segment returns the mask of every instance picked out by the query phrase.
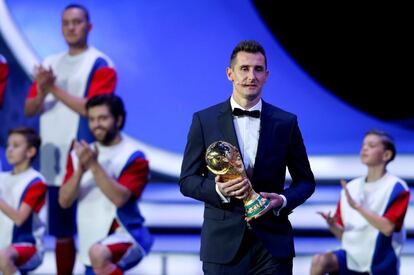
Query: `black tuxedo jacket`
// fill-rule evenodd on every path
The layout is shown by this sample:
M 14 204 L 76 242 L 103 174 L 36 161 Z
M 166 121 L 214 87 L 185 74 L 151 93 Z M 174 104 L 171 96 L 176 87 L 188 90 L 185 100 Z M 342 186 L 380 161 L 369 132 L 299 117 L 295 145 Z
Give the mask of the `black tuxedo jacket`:
M 254 190 L 258 192 L 272 192 L 285 195 L 287 204 L 278 217 L 271 211 L 251 222 L 254 234 L 262 240 L 266 248 L 276 257 L 280 258 L 291 257 L 295 256 L 292 228 L 288 218 L 288 213 L 308 199 L 314 191 L 315 187 L 314 177 L 310 167 L 306 151 L 298 125 L 296 116 L 271 105 L 263 101 L 260 126 L 260 133 L 256 158 L 253 173 L 250 179 Z M 238 142 L 233 123 L 230 100 L 198 112 L 194 114 L 183 159 L 179 183 L 181 191 L 184 195 L 205 202 L 204 220 L 202 228 L 200 257 L 202 261 L 224 264 L 230 262 L 235 256 L 240 246 L 246 227 L 243 202 L 232 197 L 230 203 L 223 203 L 216 191 L 215 186 L 214 176 L 206 167 L 205 156 L 206 148 L 212 143 L 219 140 L 226 141 L 238 147 Z M 285 189 L 286 166 L 292 178 L 291 184 Z

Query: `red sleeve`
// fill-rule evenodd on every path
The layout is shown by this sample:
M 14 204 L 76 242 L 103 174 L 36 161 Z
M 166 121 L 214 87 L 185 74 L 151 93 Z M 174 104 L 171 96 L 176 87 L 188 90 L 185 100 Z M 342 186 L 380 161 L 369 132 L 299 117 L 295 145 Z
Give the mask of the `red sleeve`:
M 409 199 L 409 195 L 410 195 L 409 191 L 404 191 L 398 196 L 386 211 L 384 215 L 385 219 L 386 218 L 395 224 L 395 231 L 398 232 L 400 231 L 403 223 L 406 212 L 408 207 Z
M 344 226 L 343 221 L 341 216 L 340 203 L 340 199 L 337 204 L 336 213 L 335 211 L 335 216 L 337 224 L 342 226 L 342 227 Z
M 31 99 L 36 97 L 38 93 L 37 88 L 37 83 L 35 82 L 33 82 L 30 88 L 27 96 L 26 99 Z
M 27 204 L 32 208 L 34 212 L 38 213 L 45 203 L 46 196 L 47 186 L 44 182 L 40 181 L 38 181 L 30 186 L 28 190 L 26 192 L 24 196 L 23 201 Z
M 142 158 L 136 158 L 133 162 L 128 165 L 121 174 L 117 181 L 131 191 L 134 196 L 138 198 L 140 197 L 145 186 L 148 181 L 149 172 L 149 168 L 148 161 Z
M 100 68 L 95 71 L 90 82 L 87 94 L 87 98 L 90 98 L 97 95 L 104 94 L 114 93 L 116 84 L 117 77 L 116 73 L 114 69 L 109 67 L 102 67 L 104 68 Z
M 73 152 L 70 149 L 68 156 L 66 167 L 66 171 L 62 185 L 63 184 L 65 184 L 72 176 L 74 172 L 72 156 L 71 152 Z
M 7 63 L 0 63 L 0 106 L 3 104 L 5 91 L 6 89 L 8 74 L 8 68 Z

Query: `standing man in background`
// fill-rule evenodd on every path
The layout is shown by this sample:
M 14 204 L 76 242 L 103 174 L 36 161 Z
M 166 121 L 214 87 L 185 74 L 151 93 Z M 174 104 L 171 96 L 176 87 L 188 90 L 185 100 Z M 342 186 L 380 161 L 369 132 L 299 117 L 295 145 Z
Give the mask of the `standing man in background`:
M 314 191 L 315 183 L 296 116 L 269 104 L 262 100 L 262 90 L 269 73 L 264 49 L 257 41 L 240 41 L 233 51 L 226 73 L 233 86 L 232 95 L 228 100 L 194 114 L 184 155 L 179 183 L 181 192 L 185 195 L 204 202 L 204 219 L 201 236 L 201 256 L 204 274 L 292 274 L 294 251 L 292 227 L 287 216 L 292 210 L 306 201 Z M 205 155 L 208 145 L 220 140 L 228 142 L 237 147 L 241 154 L 246 171 L 247 177 L 242 177 L 224 182 L 219 176 L 214 176 L 206 167 Z M 271 210 L 254 220 L 246 221 L 244 206 L 242 201 L 247 195 L 251 188 L 270 200 Z M 288 167 L 292 180 L 289 186 L 285 188 L 286 169 Z
M 74 208 L 64 210 L 60 208 L 57 200 L 59 187 L 63 181 L 67 159 L 73 139 L 92 141 L 93 137 L 90 132 L 85 118 L 86 110 L 85 106 L 87 99 L 99 94 L 114 93 L 116 85 L 116 74 L 111 60 L 103 53 L 88 45 L 88 35 L 92 28 L 88 10 L 82 5 L 72 4 L 64 8 L 62 15 L 62 32 L 68 47 L 68 51 L 47 57 L 42 64 L 36 67 L 34 71 L 34 80 L 25 103 L 25 114 L 29 116 L 40 114 L 40 133 L 42 140 L 40 164 L 42 173 L 50 186 L 48 194 L 49 214 L 49 233 L 57 238 L 56 245 L 56 251 L 57 271 L 59 275 L 72 274 L 76 253 L 73 238 L 75 231 Z

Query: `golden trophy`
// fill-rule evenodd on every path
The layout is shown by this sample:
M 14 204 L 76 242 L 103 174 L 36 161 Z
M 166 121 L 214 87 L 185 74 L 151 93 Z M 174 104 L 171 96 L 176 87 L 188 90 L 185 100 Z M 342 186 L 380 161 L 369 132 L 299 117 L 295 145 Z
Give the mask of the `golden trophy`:
M 247 178 L 242 159 L 238 149 L 230 143 L 223 141 L 216 141 L 207 148 L 205 158 L 207 164 L 207 168 L 215 175 L 219 175 L 222 181 L 226 182 L 226 181 L 240 177 Z M 257 218 L 265 212 L 270 205 L 270 200 L 265 198 L 257 193 L 250 187 L 249 193 L 243 200 L 246 218 Z

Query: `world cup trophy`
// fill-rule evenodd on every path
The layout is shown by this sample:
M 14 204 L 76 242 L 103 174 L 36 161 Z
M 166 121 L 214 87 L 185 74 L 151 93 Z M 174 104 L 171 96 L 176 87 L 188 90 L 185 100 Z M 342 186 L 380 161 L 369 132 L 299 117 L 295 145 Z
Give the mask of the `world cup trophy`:
M 205 158 L 207 164 L 207 168 L 214 174 L 220 176 L 221 180 L 225 182 L 240 177 L 247 178 L 242 159 L 238 149 L 230 143 L 223 141 L 216 141 L 207 148 Z M 248 194 L 243 200 L 246 218 L 256 218 L 263 214 L 270 206 L 270 200 L 265 198 L 256 192 L 250 187 Z

